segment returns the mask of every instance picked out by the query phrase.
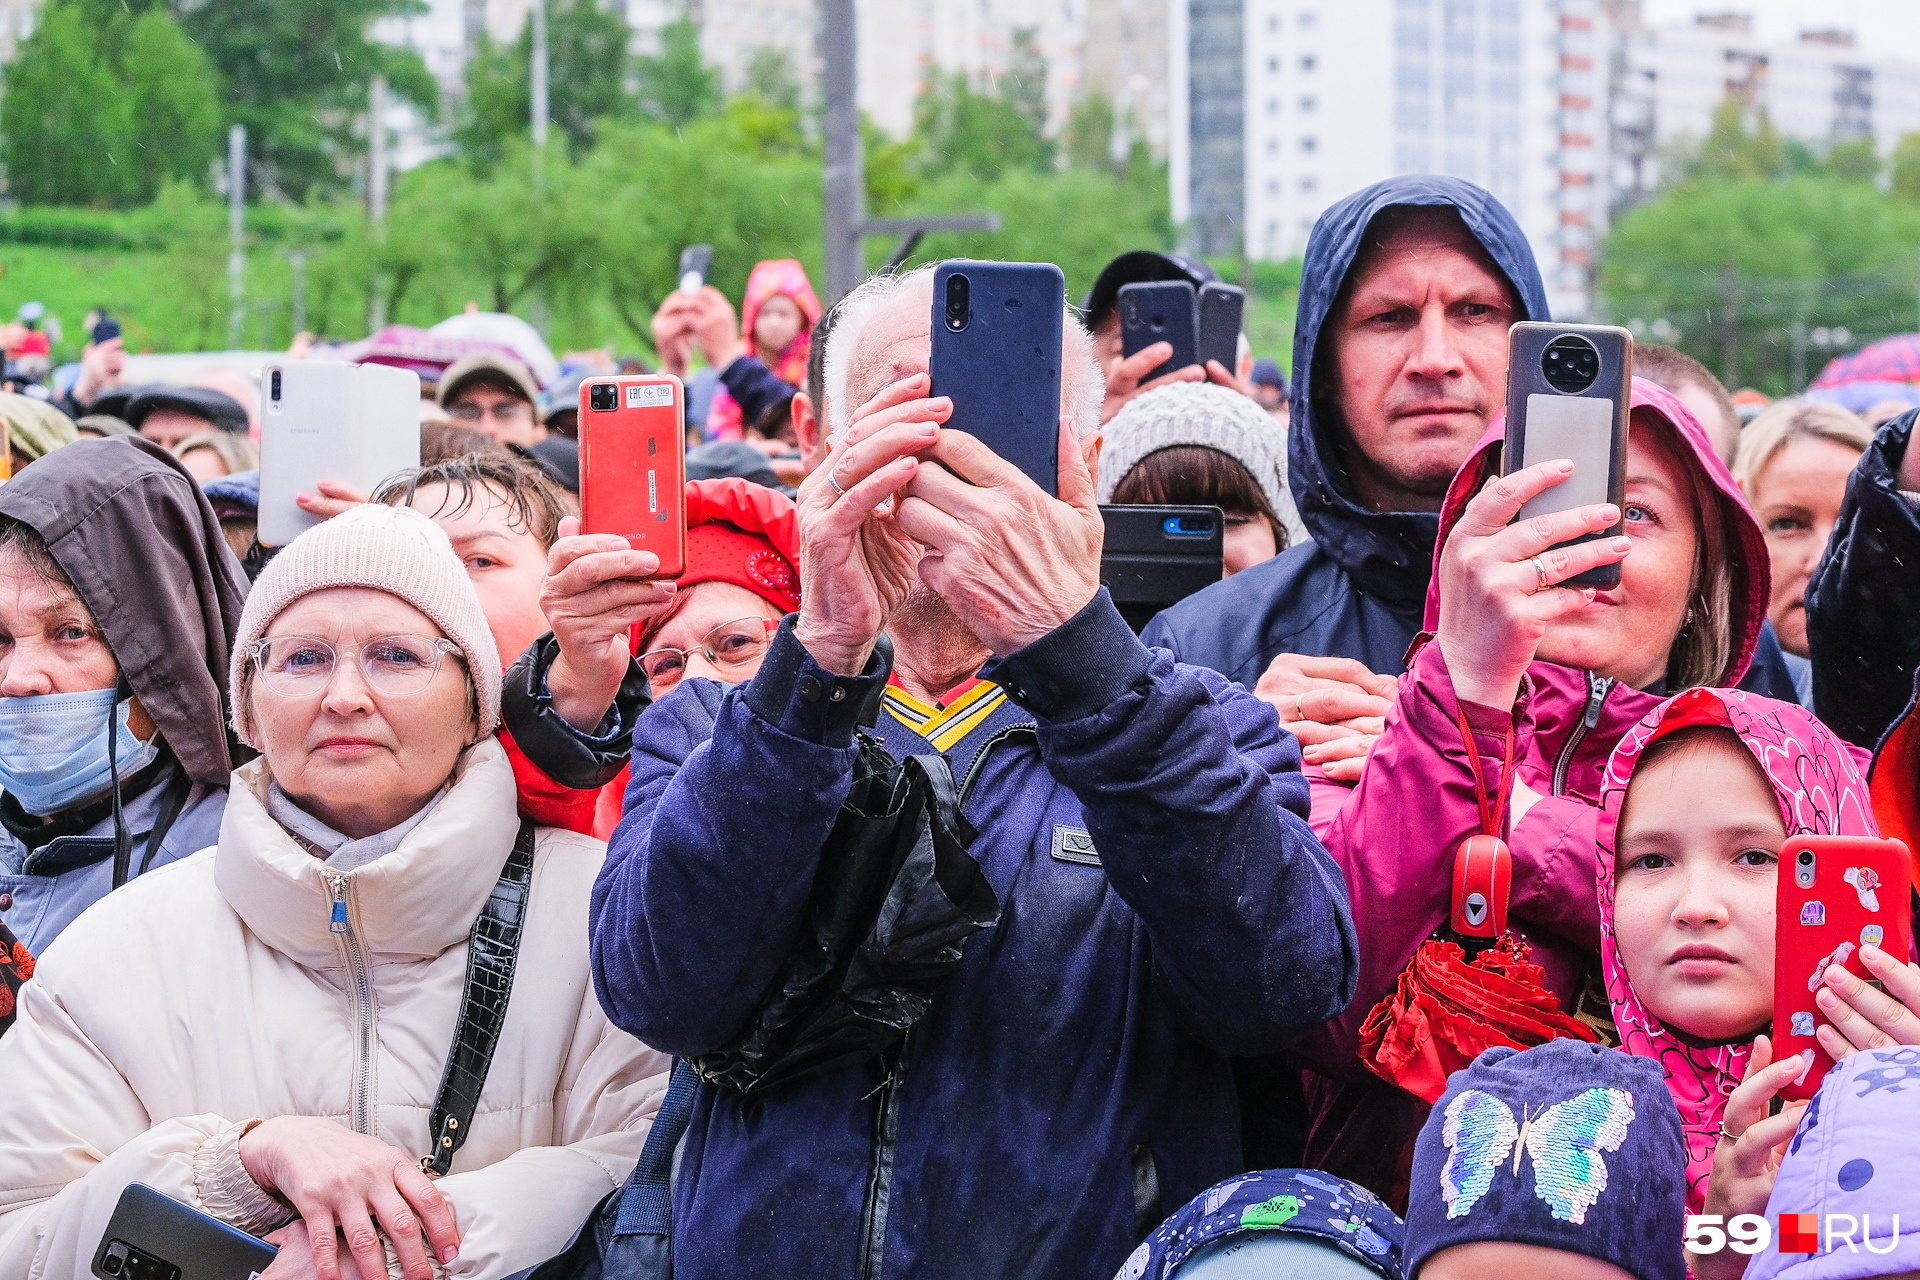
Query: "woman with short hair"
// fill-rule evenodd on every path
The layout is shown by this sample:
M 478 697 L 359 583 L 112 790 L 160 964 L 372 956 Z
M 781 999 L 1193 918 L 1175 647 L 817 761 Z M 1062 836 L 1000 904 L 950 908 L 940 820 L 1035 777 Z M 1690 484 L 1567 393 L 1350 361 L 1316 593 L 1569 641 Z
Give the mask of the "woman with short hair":
M 604 846 L 586 837 L 520 822 L 511 768 L 495 738 L 501 667 L 480 603 L 445 534 L 419 512 L 374 505 L 358 507 L 296 538 L 261 573 L 241 619 L 231 669 L 237 730 L 263 757 L 236 773 L 218 845 L 106 898 L 42 955 L 0 1058 L 0 1275 L 83 1276 L 123 1189 L 140 1181 L 281 1247 L 270 1277 L 501 1277 L 555 1255 L 598 1202 L 628 1177 L 664 1088 L 666 1060 L 608 1024 L 593 993 L 584 924 Z M 469 989 L 470 933 L 500 938 L 495 896 L 510 900 L 525 888 L 511 986 L 477 1104 L 458 1126 L 431 1122 Z M 419 1166 L 445 1146 L 451 1172 L 434 1182 Z

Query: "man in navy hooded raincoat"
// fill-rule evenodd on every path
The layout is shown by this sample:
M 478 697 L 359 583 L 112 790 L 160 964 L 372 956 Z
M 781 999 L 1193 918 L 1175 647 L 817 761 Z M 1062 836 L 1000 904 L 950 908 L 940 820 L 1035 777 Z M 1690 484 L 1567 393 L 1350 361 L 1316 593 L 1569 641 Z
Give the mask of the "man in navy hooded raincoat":
M 660 1050 L 691 1058 L 725 1047 L 750 1021 L 794 948 L 826 841 L 851 784 L 862 721 L 895 758 L 944 752 L 977 835 L 971 850 L 999 902 L 998 923 L 976 936 L 903 1042 L 880 1055 L 753 1094 L 701 1083 L 671 1188 L 675 1276 L 687 1280 L 772 1276 L 995 1280 L 1110 1276 L 1170 1209 L 1244 1168 L 1230 1055 L 1276 1053 L 1346 1005 L 1357 949 L 1340 874 L 1308 829 L 1298 749 L 1266 706 L 1226 679 L 1141 646 L 1098 583 L 1099 523 L 1092 482 L 1069 428 L 1097 429 L 1100 380 L 1085 333 L 1069 318 L 1058 500 L 961 431 L 940 431 L 948 405 L 929 396 L 930 272 L 873 280 L 842 302 L 826 361 L 836 449 L 800 489 L 802 610 L 781 625 L 755 678 L 731 689 L 689 679 L 639 716 L 632 732 L 631 788 L 591 905 L 595 986 L 613 1022 Z

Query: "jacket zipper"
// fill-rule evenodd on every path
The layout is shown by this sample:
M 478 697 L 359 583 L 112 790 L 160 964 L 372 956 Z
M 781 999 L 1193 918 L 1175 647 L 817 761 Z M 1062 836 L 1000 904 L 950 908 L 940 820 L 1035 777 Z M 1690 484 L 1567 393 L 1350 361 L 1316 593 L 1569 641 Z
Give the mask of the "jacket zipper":
M 899 1048 L 883 1061 L 886 1073 L 879 1090 L 880 1097 L 873 1128 L 872 1167 L 862 1213 L 859 1280 L 879 1280 L 883 1273 L 884 1253 L 894 1169 L 894 1149 L 897 1143 L 902 1079 L 904 1075 L 908 1046 L 914 1030 L 910 1027 Z
M 1615 682 L 1612 678 L 1599 676 L 1589 671 L 1584 673 L 1588 684 L 1588 698 L 1582 718 L 1574 727 L 1555 764 L 1552 779 L 1552 795 L 1556 797 L 1564 796 L 1574 754 L 1586 736 L 1597 726 L 1604 702 Z
M 342 937 L 348 960 L 356 1021 L 352 1102 L 352 1125 L 357 1132 L 374 1137 L 371 1097 L 371 1076 L 374 1034 L 372 991 L 363 952 L 349 917 L 347 902 L 348 875 L 341 873 L 328 873 L 328 880 L 331 892 L 329 931 Z

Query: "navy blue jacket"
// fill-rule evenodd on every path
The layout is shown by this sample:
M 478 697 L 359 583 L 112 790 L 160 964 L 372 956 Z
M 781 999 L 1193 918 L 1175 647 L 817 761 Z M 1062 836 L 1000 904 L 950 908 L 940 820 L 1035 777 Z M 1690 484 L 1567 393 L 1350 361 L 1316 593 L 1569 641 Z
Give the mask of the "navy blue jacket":
M 1360 191 L 1326 210 L 1311 233 L 1304 262 L 1295 329 L 1288 481 L 1311 540 L 1198 593 L 1154 618 L 1142 636 L 1146 643 L 1170 649 L 1180 661 L 1209 667 L 1251 688 L 1275 655 L 1285 652 L 1355 658 L 1380 674 L 1400 674 L 1412 639 L 1420 632 L 1438 525 L 1436 513 L 1380 513 L 1366 509 L 1352 496 L 1334 433 L 1345 431 L 1341 423 L 1320 421 L 1314 398 L 1315 356 L 1319 336 L 1374 217 L 1395 206 L 1452 206 L 1513 286 L 1520 319 L 1549 320 L 1544 285 L 1527 240 L 1512 216 L 1489 192 L 1460 179 L 1422 175 L 1389 179 Z
M 1842 507 L 1824 555 L 1806 592 L 1807 623 L 1813 670 L 1814 710 L 1837 734 L 1861 747 L 1874 748 L 1914 697 L 1916 672 L 1920 667 L 1920 594 L 1914 578 L 1920 567 L 1920 511 L 1898 491 L 1897 477 L 1920 414 L 1916 409 L 1883 426 L 1850 477 Z
M 957 741 L 942 730 L 977 838 L 972 848 L 1002 905 L 999 924 L 972 939 L 956 972 L 897 1052 L 753 1097 L 701 1084 L 673 1189 L 675 1274 L 681 1280 L 754 1276 L 967 1278 L 1110 1276 L 1162 1216 L 1241 1167 L 1239 1117 L 1228 1054 L 1274 1052 L 1344 1007 L 1354 983 L 1356 943 L 1341 876 L 1311 833 L 1297 747 L 1264 705 L 1221 678 L 1140 646 L 1104 593 L 1062 628 L 982 673 L 1000 686 L 978 701 L 986 717 Z M 789 619 L 753 681 L 714 697 L 714 686 L 691 681 L 638 717 L 626 807 L 592 900 L 592 954 L 597 991 L 612 1020 L 655 1048 L 684 1057 L 718 1049 L 743 1026 L 791 947 L 827 833 L 849 788 L 860 710 L 888 677 L 882 661 L 852 680 L 824 671 L 793 637 Z M 873 731 L 896 757 L 935 749 L 900 719 L 883 713 Z M 713 705 L 711 738 L 692 698 Z

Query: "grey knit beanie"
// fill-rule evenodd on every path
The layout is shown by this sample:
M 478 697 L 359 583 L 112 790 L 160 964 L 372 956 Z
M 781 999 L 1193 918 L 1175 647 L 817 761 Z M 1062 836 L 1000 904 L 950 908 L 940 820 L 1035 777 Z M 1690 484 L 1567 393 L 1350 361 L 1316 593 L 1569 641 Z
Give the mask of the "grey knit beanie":
M 429 518 L 410 508 L 363 503 L 300 534 L 275 556 L 252 586 L 241 617 L 231 659 L 230 682 L 236 729 L 243 741 L 258 748 L 249 707 L 249 689 L 253 669 L 247 647 L 262 637 L 279 613 L 307 594 L 333 588 L 367 588 L 386 592 L 416 607 L 462 650 L 478 701 L 478 740 L 492 734 L 497 728 L 503 668 L 481 603 L 445 532 Z
M 1246 468 L 1276 514 L 1288 525 L 1294 506 L 1285 480 L 1286 431 L 1255 401 L 1228 388 L 1210 383 L 1176 383 L 1134 397 L 1105 425 L 1099 462 L 1098 501 L 1108 504 L 1123 479 L 1148 455 L 1171 447 L 1194 446 L 1210 448 L 1234 458 Z

